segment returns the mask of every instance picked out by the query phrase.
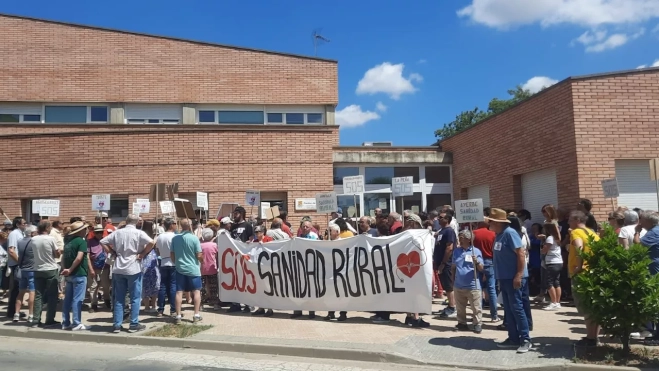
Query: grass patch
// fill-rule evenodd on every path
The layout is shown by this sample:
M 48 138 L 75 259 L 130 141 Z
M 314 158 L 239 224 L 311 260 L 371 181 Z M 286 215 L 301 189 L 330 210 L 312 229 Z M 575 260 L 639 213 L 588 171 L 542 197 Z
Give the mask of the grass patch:
M 581 349 L 576 352 L 575 363 L 592 364 L 612 366 L 620 366 L 635 367 L 643 369 L 650 369 L 655 370 L 659 369 L 659 349 L 640 346 L 641 347 L 633 346 L 631 352 L 628 356 L 623 355 L 622 347 L 614 345 L 602 345 L 597 347 Z
M 147 336 L 155 337 L 174 338 L 186 338 L 194 335 L 209 329 L 213 326 L 209 325 L 204 325 L 182 324 L 178 325 L 174 324 L 167 324 L 159 328 L 149 332 L 144 335 Z

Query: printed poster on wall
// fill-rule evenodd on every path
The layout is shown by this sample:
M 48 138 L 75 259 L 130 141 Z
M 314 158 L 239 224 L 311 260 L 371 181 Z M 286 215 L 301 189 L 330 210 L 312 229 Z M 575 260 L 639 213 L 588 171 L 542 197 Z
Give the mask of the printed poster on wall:
M 385 237 L 372 237 L 364 235 L 333 241 L 319 241 L 296 238 L 289 240 L 247 244 L 232 239 L 225 233 L 218 235 L 220 299 L 225 302 L 236 302 L 252 306 L 284 310 L 347 311 L 386 311 L 420 313 L 431 313 L 432 265 L 432 249 L 435 242 L 430 231 L 423 229 L 406 231 L 398 235 Z

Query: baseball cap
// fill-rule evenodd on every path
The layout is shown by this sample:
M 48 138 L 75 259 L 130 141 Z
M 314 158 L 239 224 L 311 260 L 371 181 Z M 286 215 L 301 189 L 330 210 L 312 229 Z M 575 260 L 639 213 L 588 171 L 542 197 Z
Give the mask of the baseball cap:
M 12 221 L 8 219 L 7 218 L 4 222 L 4 225 L 12 225 Z
M 220 222 L 220 224 L 224 225 L 229 224 L 233 223 L 232 222 L 231 218 L 227 217 L 223 217 Z
M 254 230 L 255 233 L 262 232 L 264 232 L 264 230 L 263 226 L 256 226 Z

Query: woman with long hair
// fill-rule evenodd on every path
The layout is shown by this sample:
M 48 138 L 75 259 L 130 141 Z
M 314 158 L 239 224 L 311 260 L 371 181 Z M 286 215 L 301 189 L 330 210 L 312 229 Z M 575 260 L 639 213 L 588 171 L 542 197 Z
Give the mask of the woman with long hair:
M 550 222 L 544 224 L 545 238 L 542 253 L 544 256 L 544 264 L 546 272 L 547 281 L 546 286 L 552 303 L 542 309 L 546 310 L 556 310 L 561 308 L 560 301 L 561 295 L 560 278 L 560 274 L 563 267 L 563 261 L 561 253 L 560 240 L 560 234 L 557 224 Z

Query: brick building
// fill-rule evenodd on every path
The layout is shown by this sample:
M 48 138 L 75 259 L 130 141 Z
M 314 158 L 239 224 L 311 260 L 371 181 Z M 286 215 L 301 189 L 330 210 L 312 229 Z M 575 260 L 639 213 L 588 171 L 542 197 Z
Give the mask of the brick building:
M 527 208 L 535 221 L 542 221 L 541 206 L 546 203 L 563 206 L 575 207 L 581 197 L 593 200 L 595 215 L 601 222 L 612 208 L 611 200 L 603 198 L 601 180 L 617 177 L 620 195 L 616 204 L 657 210 L 657 190 L 655 182 L 650 180 L 649 160 L 659 156 L 659 68 L 646 69 L 568 78 L 509 109 L 441 142 L 441 149 L 453 155 L 453 187 L 456 198 L 483 198 L 486 205 L 518 209 Z

